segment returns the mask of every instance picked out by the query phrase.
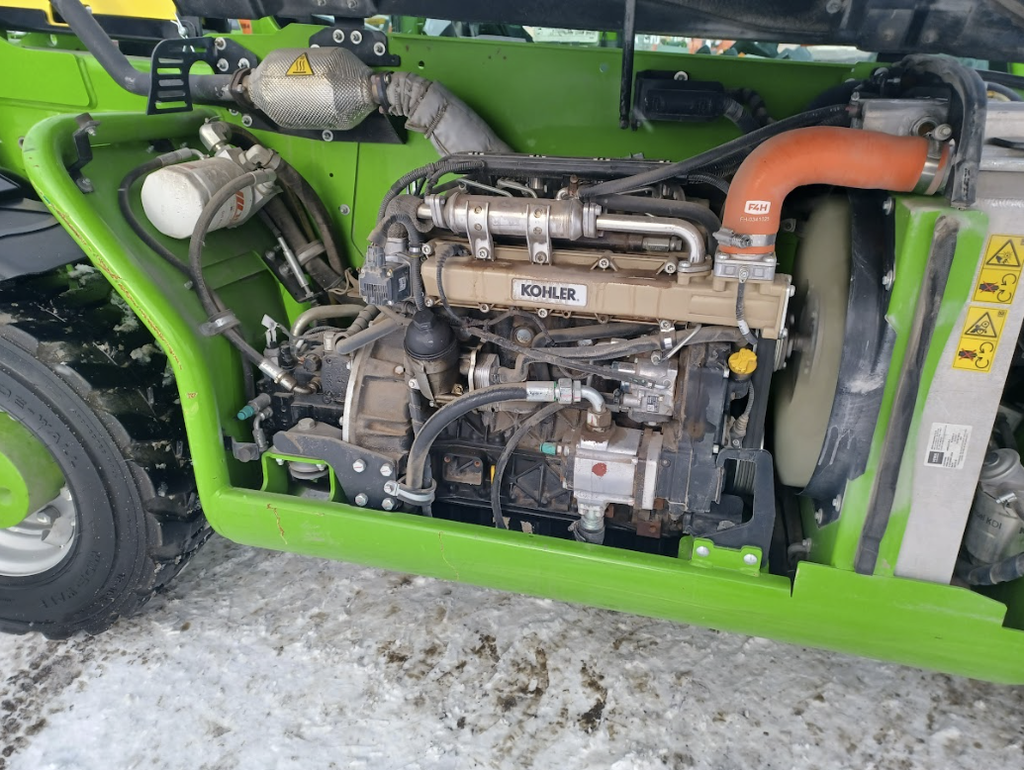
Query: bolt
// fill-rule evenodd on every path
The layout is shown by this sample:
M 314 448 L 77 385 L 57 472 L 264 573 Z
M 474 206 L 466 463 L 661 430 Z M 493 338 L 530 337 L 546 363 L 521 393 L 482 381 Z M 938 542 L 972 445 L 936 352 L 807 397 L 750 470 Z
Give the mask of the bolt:
M 334 133 L 330 130 L 324 130 L 321 135 L 324 142 L 332 142 L 334 138 Z
M 932 133 L 934 138 L 940 141 L 946 141 L 950 139 L 952 135 L 952 128 L 947 124 L 941 124 L 935 128 Z
M 332 38 L 334 42 L 340 44 L 344 42 L 345 38 L 345 34 L 344 30 L 338 29 L 333 31 Z
M 339 212 L 342 216 L 346 216 L 350 214 L 351 210 L 350 206 L 346 204 L 339 205 Z
M 663 359 L 662 353 L 656 351 L 651 354 L 651 362 L 656 365 L 661 363 Z
M 318 471 L 322 471 L 326 470 L 326 464 L 322 463 L 316 463 L 315 466 Z
M 214 45 L 216 50 L 221 50 L 225 49 L 227 42 L 225 38 L 221 37 L 217 37 L 214 41 Z
M 663 319 L 659 321 L 659 327 L 660 331 L 665 332 L 670 332 L 674 330 L 674 324 L 668 320 Z
M 383 509 L 387 511 L 395 510 L 396 505 L 396 501 L 392 498 L 385 498 L 381 504 Z
M 883 287 L 887 290 L 891 290 L 894 283 L 894 275 L 892 270 L 888 270 L 882 279 Z
M 489 255 L 488 249 L 482 248 L 478 251 L 478 257 L 482 259 L 487 259 Z
M 367 505 L 369 497 L 364 493 L 359 493 L 355 496 L 354 501 L 357 506 L 363 507 Z
M 611 264 L 609 258 L 599 258 L 598 265 L 599 269 L 608 269 Z
M 464 392 L 464 387 L 460 384 L 455 384 L 452 388 L 452 393 L 456 396 L 461 396 Z
M 351 42 L 355 45 L 359 45 L 362 41 L 363 37 L 362 33 L 358 30 L 353 30 L 350 34 L 350 38 Z
M 489 313 L 491 309 L 490 305 L 485 303 L 481 303 L 479 306 L 479 310 L 483 313 Z
M 395 366 L 394 371 L 395 375 L 400 376 L 404 374 L 405 370 L 404 366 L 400 365 L 396 365 L 398 366 Z
M 837 495 L 832 502 L 833 508 L 837 510 L 841 507 L 842 499 L 842 495 Z
M 380 468 L 380 475 L 386 478 L 392 476 L 394 470 L 392 464 L 384 463 Z
M 218 70 L 222 72 L 226 72 L 229 68 L 229 62 L 225 59 L 221 58 L 217 60 L 216 66 Z
M 819 525 L 821 525 L 824 519 L 824 513 L 822 509 L 816 509 L 814 516 L 815 522 Z
M 52 519 L 46 512 L 41 511 L 36 513 L 35 517 L 34 517 L 37 523 L 43 526 L 48 526 L 52 524 Z
M 432 245 L 428 243 L 422 245 L 422 251 L 423 255 L 428 257 L 432 255 L 434 251 L 434 249 Z
M 700 557 L 707 557 L 710 555 L 710 551 L 708 547 L 701 545 L 696 548 L 696 555 Z
M 357 473 L 361 473 L 365 471 L 366 465 L 365 461 L 362 459 L 356 459 L 352 465 L 352 469 Z
M 316 421 L 311 418 L 301 418 L 298 422 L 296 427 L 302 430 L 312 430 L 316 425 Z
M 249 115 L 242 115 L 242 122 L 243 126 L 247 127 L 251 127 L 253 123 L 253 118 Z
M 373 44 L 373 51 L 375 55 L 380 56 L 384 56 L 386 52 L 386 45 L 382 42 L 379 41 Z
M 665 264 L 663 269 L 666 274 L 673 274 L 677 271 L 677 267 L 676 263 L 670 262 Z
M 285 462 L 282 458 L 275 458 L 275 461 L 278 466 L 283 466 Z
M 246 69 L 250 68 L 251 64 L 249 60 L 243 57 L 244 58 L 239 59 L 238 64 L 238 69 Z
M 744 555 L 743 560 L 746 565 L 752 566 L 757 564 L 758 560 L 756 554 L 749 553 Z
M 850 97 L 852 102 L 859 102 L 861 98 L 861 94 L 856 91 L 852 93 L 851 97 Z
M 416 379 L 415 378 L 408 380 L 408 388 L 415 390 L 420 390 L 419 385 Z
M 548 260 L 548 255 L 544 252 L 538 252 L 535 259 L 536 263 L 541 264 L 546 264 Z
M 687 72 L 683 71 L 677 71 L 672 78 L 676 81 L 687 81 L 689 76 Z
M 539 318 L 545 318 L 548 316 L 549 312 L 546 308 L 541 308 L 536 311 Z
M 893 212 L 894 208 L 894 202 L 893 198 L 887 197 L 883 203 L 882 208 L 884 214 L 889 215 Z
M 433 299 L 428 297 L 424 301 L 425 306 L 429 308 L 434 306 L 435 303 Z

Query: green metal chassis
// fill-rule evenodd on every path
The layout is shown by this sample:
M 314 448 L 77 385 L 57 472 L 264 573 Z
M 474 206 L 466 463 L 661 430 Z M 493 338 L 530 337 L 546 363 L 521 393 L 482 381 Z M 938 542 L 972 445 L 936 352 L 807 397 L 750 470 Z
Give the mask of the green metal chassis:
M 144 101 L 120 91 L 90 57 L 59 38 L 29 37 L 15 44 L 0 40 L 0 68 L 9 75 L 0 86 L 0 165 L 26 174 L 46 203 L 164 348 L 176 376 L 202 505 L 215 530 L 239 543 L 347 561 L 784 640 L 1005 683 L 1024 683 L 1024 587 L 1012 583 L 997 600 L 965 589 L 895 578 L 892 573 L 910 503 L 899 495 L 874 576 L 855 575 L 852 565 L 895 389 L 935 220 L 941 214 L 959 217 L 964 226 L 919 394 L 923 396 L 967 297 L 984 242 L 985 214 L 947 210 L 938 199 L 897 199 L 897 276 L 889 317 L 899 336 L 867 472 L 849 486 L 841 520 L 818 531 L 806 516 L 814 543 L 811 560 L 800 563 L 795 581 L 745 566 L 739 552 L 713 548 L 708 559 L 692 560 L 689 542 L 676 559 L 402 514 L 363 510 L 341 502 L 316 502 L 287 495 L 286 480 L 269 463 L 241 465 L 225 449 L 224 436 L 245 437 L 235 415 L 243 394 L 238 358 L 224 340 L 203 338 L 196 331 L 204 313 L 180 276 L 146 249 L 130 231 L 116 209 L 116 187 L 123 173 L 147 159 L 150 140 L 166 138 L 195 145 L 197 125 L 212 113 L 239 120 L 222 109 L 145 118 Z M 517 151 L 601 157 L 643 152 L 649 157 L 679 158 L 718 144 L 736 133 L 729 124 L 660 125 L 653 131 L 628 132 L 617 129 L 618 50 L 394 35 L 390 46 L 408 68 L 445 83 L 470 103 Z M 395 177 L 437 156 L 418 134 L 401 145 L 325 143 L 268 134 L 262 137 L 301 171 L 333 207 L 348 255 L 358 265 L 380 198 Z M 636 69 L 684 69 L 692 77 L 759 89 L 776 118 L 796 112 L 815 94 L 861 70 L 835 65 L 637 52 Z M 301 309 L 283 294 L 258 257 L 267 237 L 254 225 L 208 238 L 207 276 L 257 340 L 262 313 L 291 318 Z M 84 169 L 97 191 L 84 195 L 67 174 L 76 115 L 86 110 L 99 120 L 92 162 Z M 311 29 L 293 25 L 281 30 L 264 21 L 240 41 L 260 55 L 277 47 L 305 47 Z M 186 244 L 166 240 L 168 246 L 182 255 Z

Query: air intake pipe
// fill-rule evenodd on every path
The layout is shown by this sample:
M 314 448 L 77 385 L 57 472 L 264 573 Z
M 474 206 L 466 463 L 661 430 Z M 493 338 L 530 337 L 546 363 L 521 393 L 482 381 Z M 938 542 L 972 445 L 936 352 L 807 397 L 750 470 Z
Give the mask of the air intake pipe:
M 949 170 L 949 146 L 924 137 L 895 136 L 876 132 L 837 127 L 809 127 L 786 132 L 767 140 L 746 158 L 735 175 L 726 202 L 722 229 L 715 234 L 719 244 L 716 262 L 732 260 L 737 264 L 770 260 L 774 255 L 775 238 L 780 226 L 780 211 L 784 198 L 797 187 L 812 184 L 824 184 L 863 189 L 878 189 L 932 195 L 943 189 Z

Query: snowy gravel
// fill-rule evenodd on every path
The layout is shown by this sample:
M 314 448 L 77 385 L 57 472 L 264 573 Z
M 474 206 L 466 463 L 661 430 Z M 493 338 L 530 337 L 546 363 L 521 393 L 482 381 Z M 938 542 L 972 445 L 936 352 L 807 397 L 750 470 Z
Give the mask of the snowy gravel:
M 883 769 L 1024 768 L 1024 688 L 997 686 L 734 635 L 297 556 L 248 549 L 217 539 L 209 544 L 167 594 L 153 601 L 146 612 L 99 637 L 51 643 L 35 635 L 0 639 L 0 768 L 7 770 L 349 768 L 398 769 L 512 768 L 650 770 L 669 768 Z

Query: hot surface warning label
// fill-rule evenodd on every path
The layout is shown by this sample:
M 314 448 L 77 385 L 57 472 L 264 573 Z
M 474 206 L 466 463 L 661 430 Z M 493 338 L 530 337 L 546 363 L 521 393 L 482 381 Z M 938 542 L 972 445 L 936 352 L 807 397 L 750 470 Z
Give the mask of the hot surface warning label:
M 967 316 L 953 362 L 953 368 L 987 373 L 991 370 L 1007 314 L 1005 309 L 972 306 L 968 308 Z
M 308 76 L 314 74 L 307 54 L 303 53 L 295 59 L 286 72 L 286 76 Z
M 1008 304 L 1012 303 L 1024 266 L 1024 236 L 997 235 L 990 236 L 973 299 L 975 301 Z
M 931 427 L 925 460 L 925 466 L 958 470 L 964 467 L 972 430 L 971 426 L 935 422 Z

